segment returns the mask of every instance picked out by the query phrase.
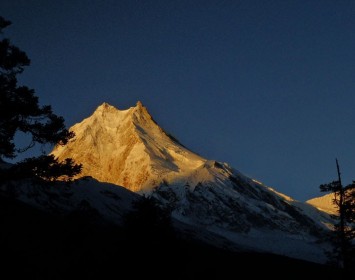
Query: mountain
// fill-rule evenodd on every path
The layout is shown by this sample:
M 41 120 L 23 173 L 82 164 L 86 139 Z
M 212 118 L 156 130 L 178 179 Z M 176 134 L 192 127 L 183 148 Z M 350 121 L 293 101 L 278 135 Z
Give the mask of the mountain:
M 134 192 L 155 197 L 167 208 L 171 210 L 174 218 L 184 224 L 194 226 L 196 236 L 203 232 L 213 233 L 210 243 L 216 243 L 216 236 L 226 239 L 240 249 L 271 253 L 323 263 L 327 260 L 325 252 L 330 247 L 325 238 L 334 222 L 329 215 L 307 203 L 297 201 L 243 174 L 226 163 L 206 159 L 189 150 L 156 123 L 142 103 L 138 102 L 135 106 L 125 110 L 120 110 L 106 103 L 98 107 L 92 115 L 70 128 L 77 136 L 65 146 L 57 146 L 51 153 L 60 159 L 70 157 L 84 166 L 82 176 L 91 176 L 99 181 L 120 185 Z
M 338 212 L 337 208 L 333 203 L 334 195 L 333 193 L 329 193 L 319 197 L 316 197 L 305 202 L 311 205 L 312 205 L 320 210 L 334 215 L 338 214 Z
M 60 159 L 70 157 L 84 164 L 82 176 L 91 176 L 100 181 L 121 185 L 135 192 L 149 190 L 158 185 L 164 180 L 175 182 L 179 177 L 184 178 L 184 174 L 202 165 L 206 160 L 190 151 L 177 142 L 178 141 L 161 129 L 152 118 L 142 103 L 138 102 L 136 106 L 129 109 L 120 111 L 106 103 L 99 106 L 91 116 L 70 128 L 77 136 L 66 146 L 57 146 L 52 153 Z

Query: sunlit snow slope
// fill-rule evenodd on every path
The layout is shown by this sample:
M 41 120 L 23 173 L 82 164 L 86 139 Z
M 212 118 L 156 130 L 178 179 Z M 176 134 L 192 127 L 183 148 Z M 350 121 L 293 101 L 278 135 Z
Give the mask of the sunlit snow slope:
M 321 210 L 326 212 L 330 214 L 337 214 L 337 207 L 336 207 L 333 202 L 334 196 L 333 192 L 325 195 L 308 200 L 306 202 Z
M 133 191 L 147 190 L 159 184 L 162 180 L 173 181 L 203 164 L 206 160 L 190 151 L 181 145 L 172 137 L 167 134 L 156 124 L 143 105 L 139 101 L 136 106 L 125 110 L 119 110 L 104 102 L 92 115 L 69 129 L 75 132 L 76 136 L 66 147 L 57 146 L 52 153 L 61 159 L 71 157 L 76 161 L 84 164 L 82 176 L 90 175 L 100 181 L 121 185 Z

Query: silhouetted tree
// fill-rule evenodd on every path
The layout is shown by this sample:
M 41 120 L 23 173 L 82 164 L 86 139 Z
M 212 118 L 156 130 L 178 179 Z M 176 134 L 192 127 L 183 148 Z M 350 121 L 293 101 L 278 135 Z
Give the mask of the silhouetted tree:
M 37 143 L 42 144 L 55 144 L 64 145 L 74 136 L 74 132 L 69 132 L 65 127 L 63 117 L 58 116 L 52 112 L 51 106 L 40 106 L 36 95 L 33 89 L 18 84 L 17 76 L 23 72 L 25 67 L 30 65 L 30 60 L 24 52 L 14 45 L 6 38 L 0 39 L 0 161 L 5 158 L 13 159 L 21 153 L 31 148 Z M 81 165 L 75 165 L 73 161 L 69 159 L 62 163 L 58 162 L 54 157 L 50 156 L 40 156 L 42 157 L 29 159 L 17 164 L 17 168 L 22 164 L 27 171 L 33 170 L 32 176 L 39 176 L 43 178 L 47 177 L 51 180 L 64 175 L 71 177 L 77 174 L 81 171 Z M 15 145 L 14 139 L 17 132 L 22 132 L 30 136 L 31 139 L 27 145 L 20 148 Z M 0 16 L 0 35 L 3 36 L 3 30 L 12 23 Z M 33 165 L 30 169 L 26 169 L 29 165 Z M 48 164 L 48 170 L 46 170 L 46 164 Z
M 354 246 L 353 241 L 355 236 L 354 233 L 355 209 L 355 182 L 344 187 L 342 186 L 341 175 L 337 158 L 336 163 L 338 178 L 338 180 L 325 184 L 320 185 L 320 190 L 323 192 L 330 192 L 334 193 L 333 204 L 337 206 L 338 214 L 337 218 L 339 222 L 334 225 L 334 242 L 335 246 L 334 250 L 334 254 L 342 267 L 347 271 L 353 270 L 354 260 Z
M 148 197 L 142 196 L 141 199 L 134 201 L 133 205 L 134 209 L 133 211 L 128 213 L 125 217 L 125 225 L 130 232 L 134 232 L 135 234 L 143 232 L 147 235 L 154 237 L 161 236 L 157 239 L 159 239 L 163 236 L 168 237 L 173 231 L 171 223 L 171 215 L 169 211 L 161 207 L 157 200 L 153 197 Z
M 124 225 L 128 242 L 132 242 L 132 247 L 141 254 L 150 254 L 152 250 L 163 254 L 167 254 L 167 250 L 172 251 L 176 240 L 171 218 L 171 214 L 169 210 L 163 209 L 155 198 L 142 196 L 141 199 L 135 201 L 133 204 L 134 209 L 125 216 Z
M 74 162 L 70 157 L 61 162 L 58 162 L 53 155 L 40 155 L 42 156 L 28 158 L 17 164 L 7 169 L 8 179 L 15 178 L 19 179 L 24 178 L 36 177 L 51 182 L 55 181 L 59 179 L 65 181 L 71 181 L 73 177 L 81 172 L 82 166 L 74 163 Z

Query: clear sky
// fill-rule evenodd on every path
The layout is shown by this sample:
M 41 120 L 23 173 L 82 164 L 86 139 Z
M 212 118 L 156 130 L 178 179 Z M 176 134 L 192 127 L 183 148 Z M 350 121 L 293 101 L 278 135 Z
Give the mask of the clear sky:
M 1 0 L 0 15 L 14 23 L 4 33 L 12 42 L 27 53 L 32 62 L 21 76 L 21 82 L 35 89 L 42 105 L 52 105 L 54 112 L 64 117 L 68 127 L 88 116 L 104 101 L 121 109 L 126 109 L 141 101 L 160 125 L 192 150 L 206 158 L 226 162 L 243 173 L 285 194 L 302 201 L 320 195 L 319 185 L 336 179 L 335 157 L 339 160 L 344 183 L 349 184 L 355 175 L 355 0 L 258 1 L 248 0 L 217 1 L 177 0 L 150 0 L 35 1 Z

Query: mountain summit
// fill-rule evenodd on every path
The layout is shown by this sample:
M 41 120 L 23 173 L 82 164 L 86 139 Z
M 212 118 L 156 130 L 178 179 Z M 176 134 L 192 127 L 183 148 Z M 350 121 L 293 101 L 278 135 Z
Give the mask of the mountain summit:
M 204 164 L 206 160 L 185 148 L 175 139 L 158 126 L 142 103 L 138 101 L 135 107 L 124 110 L 120 110 L 106 103 L 99 106 L 91 116 L 70 128 L 77 135 L 66 147 L 58 146 L 51 153 L 60 159 L 70 157 L 83 164 L 82 176 L 90 175 L 100 181 L 121 185 L 133 191 L 148 191 L 153 187 L 159 185 L 163 180 L 169 182 L 175 181 L 186 173 Z
M 218 243 L 215 236 L 221 236 L 220 245 L 226 239 L 235 244 L 238 250 L 254 250 L 279 254 L 319 262 L 325 262 L 326 256 L 323 249 L 330 249 L 324 239 L 334 222 L 329 215 L 308 204 L 297 201 L 241 173 L 225 163 L 205 159 L 189 150 L 157 125 L 140 101 L 135 106 L 123 111 L 105 103 L 99 106 L 91 116 L 70 128 L 77 136 L 65 146 L 57 146 L 52 153 L 60 159 L 73 158 L 76 162 L 84 164 L 82 176 L 90 176 L 100 181 L 116 184 L 138 193 L 144 193 L 154 197 L 172 211 L 172 216 L 181 223 L 190 225 L 198 229 L 193 235 L 199 236 L 205 231 L 214 235 L 209 241 L 215 244 Z

